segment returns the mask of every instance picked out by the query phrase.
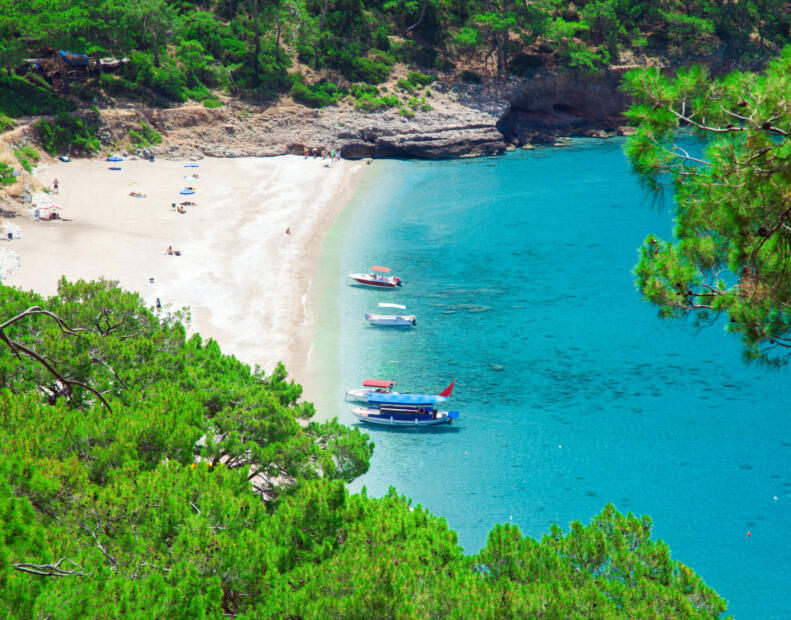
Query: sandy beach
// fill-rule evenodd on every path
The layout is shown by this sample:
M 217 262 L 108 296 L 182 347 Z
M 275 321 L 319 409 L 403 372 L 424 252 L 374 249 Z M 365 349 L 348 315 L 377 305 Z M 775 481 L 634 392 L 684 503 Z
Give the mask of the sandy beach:
M 205 159 L 196 162 L 174 161 L 126 161 L 118 163 L 90 160 L 51 163 L 38 169 L 35 177 L 50 188 L 57 177 L 60 192 L 51 199 L 68 221 L 39 221 L 17 218 L 24 237 L 5 246 L 19 254 L 21 264 L 4 282 L 47 295 L 55 294 L 60 276 L 70 279 L 116 279 L 124 289 L 139 292 L 151 308 L 159 297 L 165 312 L 190 307 L 191 317 L 190 331 L 218 341 L 224 351 L 269 372 L 282 360 L 298 383 L 306 372 L 314 326 L 307 301 L 323 237 L 343 206 L 363 164 L 290 156 L 267 158 Z M 172 208 L 173 203 L 192 202 L 183 214 Z M 195 187 L 195 195 L 179 195 L 187 187 Z M 167 254 L 169 245 L 181 256 Z M 144 198 L 129 196 L 132 192 L 143 194 Z

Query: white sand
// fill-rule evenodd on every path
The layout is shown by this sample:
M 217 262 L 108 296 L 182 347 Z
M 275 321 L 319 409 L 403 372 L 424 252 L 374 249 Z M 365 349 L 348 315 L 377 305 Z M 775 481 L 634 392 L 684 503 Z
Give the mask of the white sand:
M 339 212 L 361 165 L 345 161 L 329 164 L 328 160 L 286 156 L 273 158 L 201 159 L 198 168 L 186 168 L 183 161 L 134 161 L 115 163 L 82 160 L 69 163 L 54 163 L 37 173 L 37 178 L 48 185 L 57 177 L 61 189 L 52 201 L 63 207 L 62 216 L 72 221 L 50 222 L 19 221 L 25 237 L 9 243 L 21 257 L 21 264 L 4 283 L 50 295 L 56 293 L 58 279 L 65 275 L 69 280 L 106 278 L 119 281 L 122 288 L 139 292 L 152 308 L 158 296 L 167 312 L 189 306 L 192 318 L 190 331 L 217 340 L 224 351 L 269 372 L 281 360 L 298 382 L 306 368 L 313 329 L 306 301 L 323 236 Z M 182 215 L 171 208 L 171 202 L 197 202 Z M 196 187 L 197 194 L 183 197 L 178 192 L 187 186 Z M 183 253 L 179 257 L 165 255 L 169 245 Z M 141 199 L 128 196 L 133 191 L 147 195 Z M 191 174 L 200 176 L 195 182 L 183 179 Z M 120 166 L 122 171 L 110 171 L 109 166 Z

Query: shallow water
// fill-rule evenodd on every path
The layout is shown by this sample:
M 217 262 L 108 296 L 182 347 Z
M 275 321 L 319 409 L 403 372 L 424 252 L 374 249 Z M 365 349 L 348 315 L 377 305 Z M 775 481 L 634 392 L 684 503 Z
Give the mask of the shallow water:
M 532 537 L 541 537 L 553 523 L 587 522 L 610 501 L 621 511 L 652 516 L 655 537 L 667 541 L 675 558 L 689 565 L 729 601 L 729 612 L 739 618 L 782 618 L 791 606 L 791 427 L 788 403 L 791 372 L 744 365 L 739 341 L 718 327 L 697 331 L 690 322 L 663 322 L 635 290 L 632 273 L 642 239 L 650 232 L 670 236 L 672 213 L 650 205 L 627 167 L 620 141 L 575 141 L 569 148 L 514 152 L 499 158 L 437 162 L 381 161 L 326 239 L 319 289 L 322 327 L 315 342 L 313 363 L 320 366 L 328 392 L 316 400 L 322 414 L 356 424 L 342 393 L 368 377 L 398 379 L 400 391 L 435 393 L 457 378 L 451 406 L 462 414 L 455 426 L 417 431 L 365 428 L 377 445 L 370 472 L 350 486 L 379 497 L 391 486 L 449 521 L 467 552 L 479 550 L 493 524 L 511 521 Z M 362 316 L 382 301 L 402 303 L 419 318 L 416 329 L 370 328 Z M 391 266 L 406 282 L 401 290 L 381 291 L 351 286 L 347 274 L 377 264 Z

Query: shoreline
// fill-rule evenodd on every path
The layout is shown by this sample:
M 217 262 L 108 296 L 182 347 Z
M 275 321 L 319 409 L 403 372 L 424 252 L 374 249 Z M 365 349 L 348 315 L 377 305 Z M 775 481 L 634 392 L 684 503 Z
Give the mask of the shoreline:
M 101 160 L 76 160 L 70 163 L 51 162 L 37 168 L 35 178 L 50 187 L 54 178 L 60 181 L 60 193 L 51 195 L 52 202 L 63 207 L 62 216 L 66 221 L 43 222 L 26 215 L 14 220 L 23 228 L 23 237 L 7 245 L 19 255 L 22 264 L 3 282 L 47 296 L 56 293 L 58 278 L 94 280 L 101 277 L 118 281 L 122 288 L 139 293 L 150 308 L 160 298 L 165 312 L 190 307 L 189 335 L 198 332 L 204 340 L 215 339 L 226 353 L 270 373 L 281 360 L 296 383 L 302 382 L 311 348 L 314 319 L 310 314 L 307 300 L 318 265 L 323 238 L 350 199 L 364 165 L 360 163 L 288 156 L 264 158 L 204 159 L 197 162 L 132 160 L 113 165 Z M 183 215 L 170 207 L 172 202 L 195 202 Z M 196 194 L 182 197 L 178 192 L 186 186 L 195 186 Z M 181 252 L 180 256 L 166 255 L 168 245 Z M 130 192 L 146 194 L 144 199 L 132 198 Z M 197 163 L 198 168 L 185 168 L 187 163 Z M 123 168 L 118 171 L 107 170 L 111 166 Z M 184 179 L 197 172 L 195 180 Z

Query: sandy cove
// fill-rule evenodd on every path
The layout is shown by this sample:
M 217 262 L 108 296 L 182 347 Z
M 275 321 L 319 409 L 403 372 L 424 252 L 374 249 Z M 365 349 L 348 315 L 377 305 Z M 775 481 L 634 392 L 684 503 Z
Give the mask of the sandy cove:
M 324 235 L 343 207 L 364 164 L 291 156 L 264 158 L 206 159 L 196 162 L 172 161 L 126 161 L 119 163 L 91 160 L 52 163 L 37 170 L 36 178 L 49 187 L 57 177 L 60 187 L 52 202 L 63 207 L 64 221 L 47 222 L 17 219 L 25 236 L 8 245 L 21 257 L 21 264 L 4 283 L 48 295 L 55 294 L 60 276 L 70 279 L 116 279 L 124 289 L 139 292 L 151 308 L 159 297 L 165 312 L 190 307 L 192 320 L 189 330 L 217 340 L 224 351 L 269 372 L 281 360 L 298 382 L 306 371 L 313 329 L 307 299 Z M 181 215 L 170 205 L 187 201 L 198 203 Z M 187 197 L 178 193 L 189 185 L 198 191 Z M 181 252 L 180 256 L 167 255 L 168 245 Z M 131 197 L 130 192 L 145 194 L 145 198 Z M 184 167 L 188 163 L 200 164 L 197 168 Z M 197 173 L 196 181 L 184 179 Z

